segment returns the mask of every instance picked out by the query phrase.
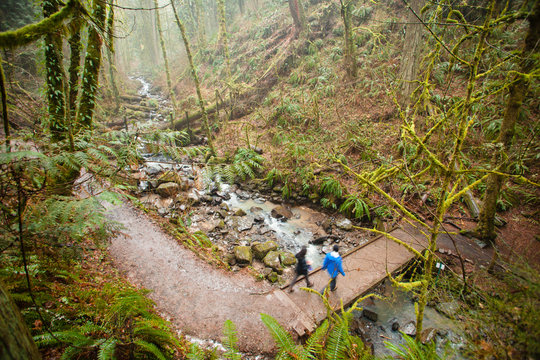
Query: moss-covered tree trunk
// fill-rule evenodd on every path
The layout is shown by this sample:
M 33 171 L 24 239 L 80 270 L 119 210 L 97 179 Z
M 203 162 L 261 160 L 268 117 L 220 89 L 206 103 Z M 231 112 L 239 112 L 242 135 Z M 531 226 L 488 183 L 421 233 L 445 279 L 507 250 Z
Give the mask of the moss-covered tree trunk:
M 215 150 L 214 148 L 208 121 L 208 118 L 202 95 L 200 88 L 200 84 L 196 69 L 194 65 L 193 59 L 190 48 L 190 45 L 186 35 L 186 31 L 184 26 L 179 17 L 173 0 L 171 0 L 171 3 L 175 17 L 176 22 L 179 28 L 186 51 L 190 67 L 191 72 L 195 85 L 200 108 L 201 109 L 203 124 L 206 133 L 211 154 L 215 154 Z
M 204 10 L 202 0 L 195 0 L 196 18 L 197 23 L 198 45 L 198 49 L 202 49 L 206 47 L 206 29 L 204 15 Z
M 69 76 L 68 105 L 68 110 L 70 117 L 72 120 L 76 118 L 76 108 L 79 86 L 80 73 L 81 51 L 82 47 L 81 38 L 81 30 L 82 22 L 80 18 L 75 18 L 70 25 L 70 29 L 71 35 L 68 41 L 70 49 L 70 63 L 68 71 Z
M 2 109 L 2 113 L 4 133 L 6 138 L 6 152 L 11 152 L 10 139 L 10 132 L 8 115 L 7 104 L 7 99 L 6 82 L 3 67 L 2 61 L 2 57 L 0 54 L 0 89 Z
M 291 15 L 292 16 L 295 30 L 295 35 L 299 35 L 304 33 L 306 29 L 306 21 L 304 9 L 302 5 L 301 0 L 288 0 L 289 7 Z
M 502 156 L 495 156 L 493 165 L 497 166 L 498 160 L 505 161 L 506 154 L 510 151 L 515 131 L 515 125 L 519 115 L 522 104 L 528 90 L 531 78 L 529 76 L 530 72 L 539 67 L 538 51 L 540 36 L 540 2 L 536 1 L 532 14 L 528 17 L 529 27 L 519 59 L 520 72 L 515 74 L 512 82 L 509 88 L 509 93 L 505 111 L 499 134 L 494 143 L 500 144 L 500 148 L 503 153 Z M 485 240 L 492 241 L 496 239 L 495 226 L 496 206 L 503 180 L 503 176 L 495 174 L 491 174 L 488 178 L 482 206 L 479 217 L 479 222 L 474 232 L 475 236 Z
M 421 45 L 423 24 L 419 22 L 414 13 L 420 16 L 420 10 L 425 0 L 411 0 L 408 5 L 408 11 L 405 37 L 402 52 L 401 68 L 400 70 L 402 83 L 401 86 L 401 93 L 399 97 L 401 106 L 406 107 L 410 105 L 411 101 L 411 96 L 416 86 L 415 81 L 418 73 Z
M 19 310 L 4 287 L 0 282 L 0 355 L 3 360 L 34 360 L 41 359 L 38 349 L 30 334 L 29 330 L 24 322 Z
M 173 119 L 175 118 L 176 110 L 176 102 L 175 95 L 173 90 L 170 72 L 169 64 L 166 50 L 163 35 L 161 24 L 160 16 L 158 6 L 158 1 L 154 0 L 155 9 L 156 15 L 156 24 L 159 36 L 159 39 L 163 57 L 167 83 L 169 95 L 172 104 L 173 110 Z
M 104 29 L 105 18 L 106 14 L 106 2 L 103 0 L 93 0 L 93 19 L 96 23 L 89 28 L 88 37 L 88 42 L 82 79 L 82 84 L 81 93 L 77 118 L 78 126 L 91 129 L 99 80 L 99 74 L 102 58 L 101 54 L 102 40 L 99 29 Z
M 63 68 L 62 39 L 59 30 L 45 34 L 44 40 L 45 46 L 46 93 L 47 92 L 49 123 L 49 129 L 51 133 L 53 141 L 60 141 L 66 137 L 67 129 L 67 125 L 65 122 L 66 109 L 65 92 L 65 76 Z M 42 4 L 43 16 L 48 18 L 59 10 L 59 4 L 58 0 L 44 0 Z
M 355 45 L 353 39 L 353 32 L 351 24 L 351 1 L 346 1 L 340 0 L 341 8 L 341 16 L 344 23 L 344 47 L 346 71 L 348 77 L 352 79 L 357 76 L 357 65 L 355 51 Z
M 108 12 L 107 23 L 107 58 L 109 66 L 109 77 L 115 103 L 114 113 L 117 114 L 119 110 L 120 105 L 120 101 L 119 92 L 117 87 L 115 78 L 114 73 L 115 67 L 113 59 L 113 55 L 115 50 L 114 45 L 114 6 L 114 0 L 109 3 L 109 8 Z
M 227 73 L 227 77 L 230 81 L 231 74 L 230 61 L 230 57 L 228 45 L 228 36 L 226 26 L 225 2 L 226 0 L 218 0 L 219 24 L 219 42 L 223 49 L 226 59 Z

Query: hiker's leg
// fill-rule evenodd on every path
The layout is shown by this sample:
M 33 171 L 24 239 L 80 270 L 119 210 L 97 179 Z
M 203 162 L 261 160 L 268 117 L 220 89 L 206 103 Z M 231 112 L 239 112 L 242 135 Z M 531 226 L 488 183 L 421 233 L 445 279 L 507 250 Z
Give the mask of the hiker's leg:
M 293 279 L 289 286 L 289 292 L 292 292 L 293 291 L 293 287 L 299 276 L 299 274 L 295 272 L 294 278 Z
M 307 286 L 307 287 L 311 287 L 313 285 L 309 280 L 309 273 L 307 273 L 305 274 L 305 278 Z
M 331 282 L 330 283 L 330 290 L 333 291 L 334 291 L 336 287 L 336 283 L 337 277 L 336 278 L 332 278 Z

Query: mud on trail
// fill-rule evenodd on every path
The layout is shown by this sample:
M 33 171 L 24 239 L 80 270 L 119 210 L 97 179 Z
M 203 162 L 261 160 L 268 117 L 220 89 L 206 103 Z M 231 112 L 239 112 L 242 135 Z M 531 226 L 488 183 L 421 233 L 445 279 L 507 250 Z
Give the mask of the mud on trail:
M 181 329 L 184 334 L 203 339 L 222 340 L 224 322 L 228 319 L 232 320 L 237 327 L 240 351 L 258 354 L 272 353 L 275 346 L 270 334 L 260 319 L 260 313 L 270 314 L 283 324 L 286 320 L 295 318 L 294 311 L 276 302 L 276 298 L 271 295 L 272 287 L 265 282 L 258 282 L 249 274 L 245 272 L 232 273 L 225 270 L 214 268 L 199 258 L 191 251 L 181 246 L 141 212 L 128 204 L 117 206 L 108 205 L 108 217 L 124 226 L 122 233 L 113 239 L 109 251 L 115 264 L 133 284 L 152 290 L 148 296 L 155 301 L 157 310 L 170 320 L 174 326 Z

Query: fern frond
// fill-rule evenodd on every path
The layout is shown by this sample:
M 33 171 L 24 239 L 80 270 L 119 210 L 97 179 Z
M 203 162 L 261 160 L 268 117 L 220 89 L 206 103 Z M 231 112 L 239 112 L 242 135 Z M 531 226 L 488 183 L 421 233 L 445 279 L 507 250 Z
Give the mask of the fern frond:
M 150 355 L 155 358 L 159 360 L 167 360 L 166 356 L 155 344 L 147 342 L 139 339 L 134 341 L 134 344 L 136 348 L 136 353 L 141 354 L 145 354 Z
M 323 341 L 326 335 L 328 330 L 329 324 L 328 320 L 325 320 L 315 331 L 307 340 L 304 349 L 304 357 L 308 359 L 317 359 L 317 355 L 323 354 Z
M 276 342 L 281 355 L 285 358 L 289 358 L 291 357 L 285 354 L 296 354 L 298 350 L 290 334 L 284 330 L 282 326 L 271 316 L 263 313 L 261 313 L 261 320 L 266 326 L 269 330 L 272 336 Z
M 224 324 L 224 335 L 223 344 L 227 351 L 223 355 L 226 359 L 235 360 L 241 360 L 241 356 L 238 352 L 237 344 L 238 340 L 237 335 L 236 328 L 234 324 L 231 320 L 226 320 Z
M 348 334 L 348 326 L 347 322 L 343 321 L 335 324 L 330 333 L 328 337 L 326 351 L 326 358 L 329 360 L 348 360 L 348 349 L 349 345 Z
M 98 352 L 98 360 L 111 360 L 115 359 L 114 354 L 116 349 L 117 339 L 113 338 L 109 338 L 109 339 L 102 343 Z
M 190 350 L 188 354 L 187 353 L 187 358 L 190 360 L 205 360 L 204 352 L 202 351 L 196 343 L 192 343 L 190 346 Z

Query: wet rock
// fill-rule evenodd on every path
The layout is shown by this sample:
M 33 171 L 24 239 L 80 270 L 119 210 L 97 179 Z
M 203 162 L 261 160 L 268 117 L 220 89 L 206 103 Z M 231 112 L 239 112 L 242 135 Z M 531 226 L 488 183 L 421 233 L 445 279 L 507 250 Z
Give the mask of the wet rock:
M 397 318 L 393 318 L 389 320 L 388 323 L 392 330 L 393 331 L 398 331 L 400 326 L 398 321 Z
M 459 305 L 457 301 L 452 301 L 450 302 L 445 302 L 437 304 L 436 304 L 435 308 L 440 312 L 450 318 L 454 318 L 455 316 L 456 311 L 459 309 Z
M 236 259 L 235 255 L 231 253 L 226 253 L 223 260 L 229 265 L 232 266 L 236 265 Z
M 217 213 L 222 219 L 223 219 L 227 218 L 228 214 L 226 211 L 222 210 L 218 210 Z
M 260 207 L 256 206 L 253 206 L 248 210 L 252 213 L 258 213 L 263 211 L 264 210 Z
M 229 193 L 223 192 L 222 191 L 215 194 L 224 200 L 230 200 L 231 197 Z
M 250 199 L 250 194 L 248 192 L 241 190 L 237 190 L 236 193 L 239 199 L 240 198 L 242 200 L 246 200 Z
M 416 325 L 414 321 L 411 321 L 409 322 L 403 326 L 402 331 L 404 333 L 407 335 L 411 336 L 415 336 L 416 334 Z
M 276 207 L 271 211 L 271 216 L 278 219 L 290 219 L 293 215 L 292 211 L 288 208 L 284 206 L 281 205 Z
M 332 240 L 336 241 L 339 240 L 339 237 L 334 235 L 329 235 L 325 236 L 322 236 L 315 239 L 310 240 L 309 243 L 316 245 L 320 245 L 324 243 L 328 240 Z
M 213 229 L 212 231 L 218 231 L 222 230 L 226 228 L 226 226 L 223 220 L 220 220 Z
M 272 283 L 276 283 L 278 280 L 278 274 L 276 272 L 272 271 L 267 277 L 268 280 Z
M 428 328 L 424 330 L 423 330 L 421 334 L 421 342 L 424 344 L 426 344 L 432 341 L 434 341 L 433 340 L 437 334 L 437 329 L 432 328 Z
M 246 214 L 246 212 L 242 209 L 237 209 L 236 211 L 235 209 L 234 216 L 245 216 Z
M 246 266 L 251 264 L 252 260 L 252 255 L 251 248 L 248 246 L 236 246 L 234 249 L 234 254 L 237 262 L 239 266 Z
M 158 210 L 157 210 L 159 215 L 162 216 L 167 216 L 165 215 L 169 214 L 169 210 L 168 208 L 160 207 L 162 208 L 158 208 Z
M 258 231 L 258 234 L 263 235 L 267 234 L 271 232 L 273 232 L 274 231 L 267 226 L 265 225 L 263 226 L 261 226 Z
M 332 230 L 333 221 L 331 219 L 327 218 L 321 224 L 321 226 L 326 233 L 331 234 Z
M 328 254 L 328 253 L 332 252 L 332 246 L 326 245 L 327 246 L 323 246 L 320 251 L 324 254 Z
M 268 242 L 260 243 L 253 243 L 251 248 L 252 248 L 254 258 L 258 260 L 263 260 L 267 254 L 271 251 L 273 251 L 277 250 L 277 244 L 273 241 L 266 241 Z
M 276 203 L 282 201 L 282 198 L 278 196 L 274 196 L 271 198 L 272 202 Z
M 162 167 L 160 165 L 154 164 L 149 164 L 151 165 L 147 165 L 144 169 L 145 173 L 150 176 L 154 176 L 157 175 L 163 171 Z
M 264 221 L 264 216 L 260 214 L 256 214 L 258 215 L 255 215 L 254 220 L 255 222 L 259 223 L 263 223 Z
M 342 219 L 337 221 L 336 224 L 337 227 L 343 230 L 349 231 L 351 230 L 353 226 L 351 221 L 348 219 L 344 218 Z
M 221 197 L 217 196 L 212 196 L 212 202 L 210 202 L 214 205 L 218 205 L 222 203 L 223 201 L 223 199 Z
M 281 264 L 284 266 L 291 266 L 296 264 L 297 262 L 297 260 L 294 254 L 290 252 L 286 251 L 282 251 L 280 252 L 280 256 Z
M 258 197 L 254 199 L 254 203 L 255 202 L 259 204 L 264 204 L 266 201 L 266 199 L 259 197 Z
M 188 193 L 187 196 L 188 201 L 193 205 L 196 206 L 200 204 L 200 200 L 199 196 L 196 191 L 192 191 Z
M 221 202 L 220 209 L 221 209 L 225 211 L 230 211 L 230 209 L 228 205 L 228 203 L 227 205 L 224 201 L 222 204 Z
M 252 229 L 254 222 L 253 218 L 249 217 L 237 217 L 237 230 L 240 232 L 246 231 Z
M 266 267 L 262 270 L 261 274 L 266 278 L 268 278 L 269 275 L 273 272 L 272 268 Z
M 208 188 L 208 194 L 212 195 L 216 195 L 217 194 L 219 190 L 218 185 L 214 182 L 210 184 Z
M 159 186 L 159 182 L 156 180 L 149 180 L 149 184 L 150 188 L 155 189 Z
M 374 322 L 377 322 L 378 318 L 378 314 L 375 312 L 371 310 L 364 308 L 362 314 L 362 316 Z
M 202 194 L 199 198 L 201 202 L 207 203 L 211 203 L 213 199 L 212 196 L 206 194 Z
M 281 266 L 280 257 L 280 253 L 277 251 L 269 251 L 265 257 L 264 256 L 263 262 L 266 266 L 271 268 L 275 270 L 278 274 L 282 274 L 283 273 L 283 269 Z
M 167 182 L 167 183 L 160 184 L 156 190 L 156 191 L 160 196 L 164 197 L 168 197 L 176 195 L 180 190 L 180 188 L 178 184 L 173 182 Z
M 273 187 L 272 191 L 276 193 L 281 193 L 282 191 L 282 187 L 279 185 L 277 185 Z

